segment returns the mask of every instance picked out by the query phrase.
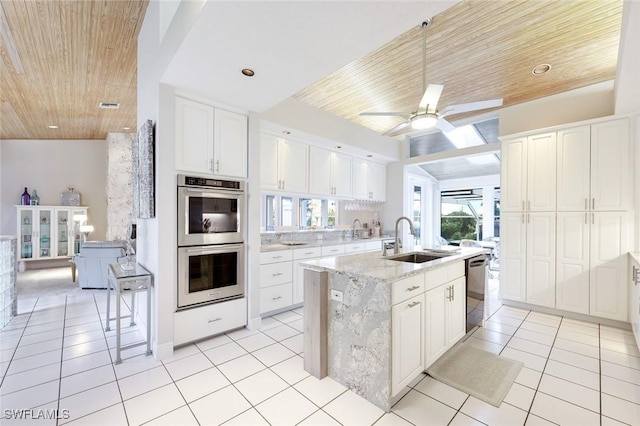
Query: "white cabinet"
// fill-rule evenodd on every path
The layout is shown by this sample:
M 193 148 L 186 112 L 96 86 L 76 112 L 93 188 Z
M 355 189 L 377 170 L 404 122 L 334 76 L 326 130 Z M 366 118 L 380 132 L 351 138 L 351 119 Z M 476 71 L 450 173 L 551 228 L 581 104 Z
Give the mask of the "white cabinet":
M 501 179 L 503 183 L 501 189 L 501 206 L 503 211 L 546 211 L 555 210 L 556 200 L 556 133 L 553 132 L 505 141 L 502 146 L 502 161 Z
M 261 137 L 261 185 L 262 189 L 276 190 L 292 192 L 308 192 L 309 158 L 309 145 L 295 141 L 283 139 L 267 133 L 263 133 Z
M 189 342 L 245 326 L 247 315 L 247 306 L 245 297 L 244 298 L 218 303 L 195 308 L 177 312 L 174 315 L 174 335 L 173 342 L 174 346 L 180 345 Z
M 425 368 L 427 368 L 459 340 L 465 335 L 466 331 L 465 277 L 460 277 L 452 281 L 444 284 L 425 293 Z
M 352 157 L 347 155 L 336 152 L 332 152 L 312 145 L 310 149 L 309 178 L 309 193 L 314 194 L 341 197 L 350 197 L 352 193 L 352 180 L 351 176 L 352 170 Z
M 558 186 L 557 195 L 558 211 L 581 211 L 585 210 L 606 211 L 620 211 L 629 209 L 631 179 L 630 174 L 631 169 L 629 139 L 629 119 L 620 119 L 558 131 L 557 155 L 558 161 Z
M 499 289 L 501 298 L 522 302 L 525 302 L 526 296 L 526 250 L 527 246 L 526 233 L 526 213 L 520 212 L 518 213 L 501 213 L 500 224 L 501 229 L 500 252 L 500 285 Z
M 74 222 L 74 216 L 81 215 L 86 218 L 88 208 L 77 206 L 16 206 L 17 212 L 18 255 L 20 261 L 68 257 L 78 253 L 81 239 L 79 226 L 86 224 L 86 219 L 80 222 Z
M 589 269 L 590 265 L 590 243 L 589 239 L 590 233 L 590 213 L 586 212 L 557 212 L 557 250 L 556 273 L 556 308 L 563 310 L 585 314 L 589 314 L 589 296 L 590 292 L 589 279 L 590 273 Z
M 367 161 L 362 159 L 353 158 L 353 197 L 356 199 L 378 201 L 385 201 L 386 197 L 386 166 L 382 164 Z
M 526 269 L 526 303 L 555 308 L 556 276 L 555 266 L 556 262 L 556 217 L 555 213 L 527 213 L 527 247 L 526 256 L 527 260 Z
M 630 216 L 627 212 L 597 212 L 591 213 L 590 276 L 590 314 L 601 317 L 623 321 L 628 321 L 628 254 L 630 247 L 631 228 L 629 224 Z
M 396 395 L 420 373 L 424 370 L 424 355 L 425 323 L 424 319 L 425 311 L 425 305 L 424 292 L 415 297 L 392 306 L 392 349 L 391 353 L 392 365 L 392 395 Z
M 181 171 L 241 178 L 247 178 L 247 149 L 248 145 L 247 130 L 247 116 L 215 108 L 212 106 L 180 97 L 175 97 L 175 168 Z
M 630 179 L 631 161 L 629 135 L 629 121 L 627 118 L 595 124 L 591 125 L 591 208 L 598 211 L 625 210 L 630 209 L 631 189 Z
M 293 283 L 292 250 L 280 250 L 282 251 L 263 252 L 260 256 L 260 312 L 264 313 L 284 308 L 292 304 Z
M 296 304 L 303 303 L 304 297 L 304 267 L 300 266 L 300 263 L 304 261 L 320 258 L 322 252 L 321 247 L 308 247 L 310 248 L 294 249 L 293 252 L 293 283 L 292 304 Z

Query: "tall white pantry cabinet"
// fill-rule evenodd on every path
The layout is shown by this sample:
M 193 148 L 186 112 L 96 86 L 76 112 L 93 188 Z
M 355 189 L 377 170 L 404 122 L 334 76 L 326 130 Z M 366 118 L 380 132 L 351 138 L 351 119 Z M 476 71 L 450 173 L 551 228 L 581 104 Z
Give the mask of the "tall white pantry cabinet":
M 500 291 L 503 299 L 628 322 L 627 295 L 627 252 L 631 249 L 632 215 L 630 202 L 631 192 L 631 155 L 628 117 L 573 126 L 567 126 L 555 131 L 502 139 L 501 224 L 501 274 Z

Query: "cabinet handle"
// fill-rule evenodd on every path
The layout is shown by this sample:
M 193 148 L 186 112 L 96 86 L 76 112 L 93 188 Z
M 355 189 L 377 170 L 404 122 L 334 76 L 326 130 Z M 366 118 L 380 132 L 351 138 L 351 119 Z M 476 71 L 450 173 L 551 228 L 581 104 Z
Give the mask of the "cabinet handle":
M 408 308 L 412 308 L 420 304 L 420 302 L 415 301 L 407 305 Z
M 275 277 L 283 275 L 281 272 L 277 272 L 279 273 L 273 273 L 272 276 Z
M 210 162 L 210 166 L 209 168 L 213 174 L 214 171 L 213 166 L 213 160 L 211 157 Z
M 595 198 L 592 198 L 592 210 L 595 210 Z
M 282 299 L 282 296 L 275 296 L 277 297 L 273 297 L 272 300 L 277 300 Z
M 272 259 L 279 259 L 283 257 L 282 255 L 277 255 L 279 256 L 273 256 Z
M 592 212 L 592 224 L 595 224 L 595 213 Z
M 455 288 L 452 284 L 451 288 L 452 300 L 455 300 Z
M 218 173 L 219 171 L 219 160 L 220 159 L 216 160 L 216 168 L 215 172 Z
M 304 255 L 312 255 L 315 253 L 311 252 L 305 252 Z
M 588 214 L 589 213 L 585 212 L 585 224 L 588 224 Z
M 208 323 L 211 323 L 216 322 L 221 320 L 222 318 L 219 317 L 214 319 L 210 319 L 209 318 Z
M 406 289 L 408 290 L 406 291 L 413 291 L 420 288 L 420 286 L 415 285 Z
M 525 208 L 525 202 L 526 201 L 522 200 L 522 209 L 524 212 Z
M 449 301 L 451 301 L 451 288 L 450 286 L 446 288 L 447 292 L 447 296 L 446 296 Z
M 527 223 L 530 223 L 530 213 L 527 213 Z

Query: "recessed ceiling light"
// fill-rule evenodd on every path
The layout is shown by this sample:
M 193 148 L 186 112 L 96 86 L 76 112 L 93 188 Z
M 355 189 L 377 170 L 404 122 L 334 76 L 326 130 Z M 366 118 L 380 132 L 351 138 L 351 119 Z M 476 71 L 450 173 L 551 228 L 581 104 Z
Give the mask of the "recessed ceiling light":
M 129 127 L 123 127 L 123 130 L 131 130 L 131 128 Z
M 285 135 L 287 135 L 291 134 L 291 132 L 287 130 L 285 130 L 281 132 Z
M 60 127 L 57 125 L 48 125 L 47 128 L 52 129 L 57 129 Z
M 340 149 L 343 147 L 339 145 L 336 145 L 335 148 Z
M 118 109 L 120 105 L 119 103 L 115 102 L 104 102 L 104 101 L 99 103 L 99 108 L 102 109 Z
M 372 154 L 368 154 L 368 155 L 366 156 L 370 158 L 374 156 Z
M 252 69 L 246 68 L 241 70 L 242 74 L 246 76 L 251 77 L 255 75 L 255 73 Z
M 550 64 L 540 64 L 534 67 L 531 71 L 533 75 L 538 76 L 542 75 L 550 71 L 551 67 L 552 68 Z

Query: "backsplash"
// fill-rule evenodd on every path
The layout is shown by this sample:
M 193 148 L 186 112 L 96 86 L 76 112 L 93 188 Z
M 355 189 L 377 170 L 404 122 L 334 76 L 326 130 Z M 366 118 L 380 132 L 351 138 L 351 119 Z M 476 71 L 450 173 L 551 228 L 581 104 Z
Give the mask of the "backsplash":
M 281 244 L 286 243 L 298 243 L 313 244 L 321 242 L 324 245 L 339 244 L 353 240 L 353 229 L 339 229 L 337 230 L 322 230 L 300 231 L 265 232 L 261 234 L 261 245 Z M 363 237 L 363 234 L 370 231 L 370 228 L 356 228 L 356 233 L 358 233 L 358 239 L 368 239 Z M 383 235 L 382 238 L 390 238 L 386 235 Z

